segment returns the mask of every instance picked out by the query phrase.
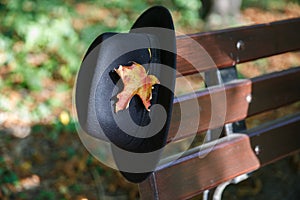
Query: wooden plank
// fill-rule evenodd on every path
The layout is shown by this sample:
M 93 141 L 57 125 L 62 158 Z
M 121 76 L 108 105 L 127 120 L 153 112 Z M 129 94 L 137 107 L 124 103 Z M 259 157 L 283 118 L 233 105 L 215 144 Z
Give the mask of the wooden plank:
M 141 194 L 142 199 L 154 199 L 154 197 L 161 200 L 168 199 L 184 199 L 189 198 L 206 190 L 216 186 L 235 177 L 245 173 L 250 172 L 256 169 L 260 166 L 259 162 L 250 145 L 249 137 L 244 134 L 233 134 L 229 136 L 221 139 L 217 143 L 213 142 L 208 143 L 199 148 L 193 149 L 193 153 L 183 157 L 173 162 L 160 166 L 150 178 L 140 184 Z
M 254 170 L 261 166 L 266 165 L 292 153 L 300 150 L 300 135 L 294 130 L 300 130 L 300 114 L 296 114 L 247 131 L 248 135 L 234 134 L 221 139 L 215 146 L 211 143 L 206 144 L 187 152 L 184 156 L 173 162 L 158 167 L 151 177 L 139 185 L 142 199 L 186 199 L 218 185 L 237 176 Z M 218 68 L 222 68 L 260 58 L 300 49 L 300 18 L 289 20 L 285 20 L 273 23 L 236 28 L 212 32 L 189 35 L 209 53 Z M 247 81 L 229 84 L 225 86 L 227 113 L 224 123 L 230 123 L 261 112 L 274 109 L 291 103 L 300 100 L 300 67 L 288 70 L 270 74 Z M 195 51 L 191 46 L 191 41 L 186 37 L 177 37 L 178 52 L 177 63 L 179 74 L 187 75 L 213 68 L 214 64 L 208 59 L 203 59 L 206 55 L 205 51 Z M 194 124 L 199 122 L 193 114 L 187 114 L 183 116 L 179 109 L 181 103 L 188 105 L 193 97 L 186 95 L 175 100 L 168 142 L 194 134 L 187 123 Z M 211 105 L 209 92 L 207 90 L 195 93 L 200 107 L 200 124 L 196 132 L 204 131 L 208 128 L 212 113 L 209 109 Z M 252 92 L 252 100 L 248 112 L 238 110 L 243 108 L 244 103 L 249 92 Z M 176 135 L 179 125 L 182 120 L 187 124 L 183 133 Z M 212 90 L 212 95 L 220 95 L 222 91 L 217 87 Z M 191 106 L 189 113 L 194 113 Z M 240 48 L 236 47 L 240 40 Z M 257 158 L 253 152 L 253 149 L 257 154 Z
M 258 157 L 262 165 L 266 165 L 293 153 L 300 150 L 300 136 L 299 132 L 300 128 L 300 113 L 294 115 L 268 123 L 262 126 L 246 131 L 250 137 L 252 148 L 258 152 Z
M 240 80 L 238 81 L 232 82 L 220 87 L 220 86 L 213 87 L 200 92 L 196 92 L 195 96 L 189 95 L 182 96 L 175 99 L 173 107 L 171 122 L 168 137 L 168 142 L 178 140 L 206 130 L 209 128 L 215 128 L 223 126 L 224 123 L 228 123 L 236 121 L 243 119 L 247 116 L 248 108 L 248 103 L 246 98 L 251 92 L 251 84 L 250 80 Z M 223 121 L 218 119 L 223 117 L 214 115 L 218 120 L 222 122 L 213 124 L 212 115 L 212 111 L 221 112 L 223 109 L 225 117 Z M 195 100 L 199 107 L 197 108 L 190 105 L 195 105 Z M 212 110 L 212 102 L 216 102 L 213 107 L 214 110 Z M 182 113 L 180 109 L 185 110 Z M 200 118 L 196 117 L 200 114 Z M 195 125 L 199 127 L 195 129 Z M 196 95 L 197 99 L 194 99 Z
M 294 19 L 284 20 L 276 22 L 228 29 L 204 33 L 200 33 L 177 37 L 177 64 L 178 74 L 187 75 L 217 67 L 222 68 L 234 65 L 240 63 L 274 55 L 287 52 L 299 50 L 300 48 L 300 42 L 299 38 L 300 32 L 300 18 L 296 18 Z M 207 58 L 207 53 L 208 53 L 214 62 Z M 200 50 L 203 46 L 206 51 Z M 200 47 L 194 44 L 200 44 Z
M 277 108 L 300 100 L 300 67 L 297 67 L 282 71 L 269 74 L 248 80 L 241 80 L 237 82 L 233 82 L 225 85 L 226 100 L 226 104 L 222 101 L 218 102 L 219 105 L 214 105 L 218 111 L 223 110 L 222 106 L 226 106 L 226 116 L 224 122 L 224 124 L 244 119 L 248 116 L 252 116 L 256 114 Z M 173 110 L 168 138 L 168 142 L 175 141 L 195 134 L 194 124 L 200 124 L 196 132 L 199 133 L 208 130 L 209 128 L 218 128 L 210 125 L 212 113 L 211 112 L 211 97 L 217 98 L 221 98 L 224 93 L 221 87 L 213 87 L 210 92 L 207 90 L 196 92 L 195 96 L 187 95 L 179 97 L 174 100 Z M 191 106 L 196 95 L 198 103 L 200 109 L 198 114 L 196 108 Z M 252 97 L 252 100 L 249 106 L 246 98 L 250 93 Z M 180 108 L 183 107 L 188 110 L 185 113 L 181 113 Z M 197 115 L 200 114 L 200 122 Z M 182 129 L 178 130 L 179 125 Z
M 159 199 L 186 199 L 202 192 L 207 189 L 213 188 L 222 182 L 229 180 L 234 177 L 250 171 L 252 167 L 249 163 L 255 163 L 257 158 L 260 164 L 253 166 L 253 170 L 260 166 L 264 166 L 277 160 L 296 152 L 300 150 L 300 135 L 296 130 L 300 130 L 300 113 L 298 113 L 263 125 L 247 131 L 247 135 L 240 137 L 241 134 L 234 134 L 224 138 L 215 146 L 212 151 L 207 151 L 212 147 L 211 143 L 203 145 L 199 151 L 200 147 L 193 149 L 192 153 L 187 151 L 186 155 L 175 161 L 159 167 L 154 174 L 140 185 L 142 199 L 154 199 L 154 197 L 159 197 Z M 246 145 L 245 138 L 251 142 L 247 142 L 249 146 Z M 258 157 L 257 157 L 252 152 L 254 149 Z M 201 158 L 204 154 L 207 157 Z M 248 164 L 250 166 L 241 166 Z M 248 155 L 243 154 L 248 152 Z
M 251 116 L 259 113 L 277 108 L 300 100 L 300 67 L 292 68 L 288 70 L 273 73 L 263 76 L 251 79 L 252 83 L 252 101 L 249 106 L 249 111 L 248 115 Z

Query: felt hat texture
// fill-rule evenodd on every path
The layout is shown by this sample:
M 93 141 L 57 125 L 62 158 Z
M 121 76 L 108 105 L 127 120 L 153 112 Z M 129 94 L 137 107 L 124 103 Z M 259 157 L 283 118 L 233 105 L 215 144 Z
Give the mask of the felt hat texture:
M 75 103 L 78 119 L 81 129 L 91 136 L 110 143 L 115 162 L 123 176 L 129 181 L 137 183 L 144 180 L 154 171 L 159 159 L 162 150 L 166 143 L 171 116 L 173 102 L 176 73 L 176 42 L 173 22 L 172 17 L 168 10 L 161 6 L 154 6 L 145 11 L 136 21 L 128 33 L 103 33 L 96 38 L 87 50 L 78 73 L 75 88 Z M 153 86 L 150 112 L 145 108 L 140 97 L 136 95 L 131 99 L 128 108 L 115 113 L 115 108 L 117 100 L 116 95 L 124 89 L 124 84 L 118 75 L 115 71 L 120 65 L 128 66 L 133 62 L 143 65 L 147 73 L 154 75 L 158 78 L 161 84 L 157 84 Z M 156 152 L 153 155 L 149 156 L 152 152 Z

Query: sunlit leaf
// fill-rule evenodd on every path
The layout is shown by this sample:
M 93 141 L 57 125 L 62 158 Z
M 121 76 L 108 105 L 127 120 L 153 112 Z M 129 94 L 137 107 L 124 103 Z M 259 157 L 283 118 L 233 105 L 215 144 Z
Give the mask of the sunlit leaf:
M 132 65 L 128 66 L 124 66 L 120 65 L 118 69 L 115 69 L 115 70 L 122 80 L 124 85 L 124 89 L 117 95 L 118 100 L 116 104 L 116 112 L 128 108 L 130 101 L 134 95 L 138 95 L 141 99 L 145 107 L 148 111 L 151 104 L 150 101 L 152 97 L 152 91 L 153 85 L 158 84 L 160 83 L 158 79 L 153 75 L 148 75 L 146 72 L 145 68 L 141 65 L 137 63 L 132 63 Z

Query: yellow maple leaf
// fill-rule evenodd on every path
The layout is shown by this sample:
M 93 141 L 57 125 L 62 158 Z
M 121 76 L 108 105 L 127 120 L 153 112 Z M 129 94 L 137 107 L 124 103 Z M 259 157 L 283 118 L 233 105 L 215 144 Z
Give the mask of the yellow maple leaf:
M 141 65 L 137 63 L 133 62 L 132 65 L 128 66 L 124 66 L 120 65 L 118 69 L 115 69 L 116 72 L 120 77 L 123 82 L 124 86 L 124 88 L 117 96 L 118 100 L 116 104 L 116 112 L 128 108 L 130 100 L 131 100 L 134 95 L 138 95 L 141 99 L 145 107 L 149 112 L 149 108 L 151 104 L 150 101 L 152 97 L 152 93 L 153 85 L 158 84 L 160 84 L 159 80 L 153 75 L 148 75 L 146 72 L 145 68 Z

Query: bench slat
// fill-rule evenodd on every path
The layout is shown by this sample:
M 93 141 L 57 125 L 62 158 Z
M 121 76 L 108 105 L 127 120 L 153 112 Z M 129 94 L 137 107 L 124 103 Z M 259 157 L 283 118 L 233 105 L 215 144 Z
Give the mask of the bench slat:
M 299 132 L 300 128 L 300 113 L 294 115 L 286 117 L 286 118 L 273 121 L 257 128 L 248 130 L 247 132 L 250 137 L 251 144 L 253 149 L 257 149 L 259 152 L 258 157 L 260 161 L 262 166 L 266 165 L 293 153 L 300 150 L 300 136 Z
M 226 98 L 226 104 L 227 108 L 224 124 L 245 119 L 247 117 L 286 105 L 300 100 L 300 67 L 285 70 L 280 72 L 276 72 L 259 77 L 248 80 L 244 80 L 237 82 L 225 84 Z M 193 125 L 199 123 L 197 120 L 197 114 L 192 106 L 189 106 L 194 96 L 185 95 L 174 100 L 172 116 L 168 138 L 168 142 L 182 139 L 194 134 L 194 130 Z M 200 122 L 197 133 L 205 131 L 209 129 L 211 118 L 211 95 L 216 97 L 222 94 L 222 90 L 215 87 L 209 94 L 208 90 L 196 92 L 200 109 Z M 188 109 L 190 109 L 185 116 L 180 112 L 180 103 Z M 248 94 L 252 94 L 252 100 L 249 106 L 246 98 Z M 182 131 L 177 134 L 180 123 L 185 124 Z M 215 105 L 216 107 L 220 106 L 222 108 L 223 103 L 221 100 L 220 105 Z M 211 128 L 218 128 L 216 127 L 210 127 Z
M 245 173 L 253 171 L 259 167 L 259 162 L 252 150 L 250 144 L 249 137 L 244 134 L 234 134 L 220 140 L 217 144 L 214 141 L 203 145 L 201 149 L 198 148 L 194 149 L 195 152 L 187 156 L 181 158 L 174 162 L 159 167 L 151 177 L 139 185 L 141 193 L 141 197 L 143 200 L 152 199 L 158 199 L 162 200 L 169 199 L 186 199 L 202 192 L 207 189 L 214 187 L 223 182 Z
M 249 111 L 248 116 L 252 116 L 259 113 L 277 108 L 300 100 L 300 67 L 292 68 L 288 70 L 273 73 L 263 76 L 251 79 L 252 83 L 252 101 L 249 106 Z
M 247 131 L 243 138 L 239 136 L 242 134 L 233 134 L 228 137 L 222 138 L 209 154 L 207 154 L 209 147 L 205 146 L 198 152 L 192 153 L 181 158 L 174 162 L 166 164 L 157 168 L 156 172 L 147 180 L 140 184 L 141 194 L 142 199 L 155 199 L 154 196 L 161 200 L 168 199 L 185 199 L 196 195 L 206 190 L 217 186 L 222 182 L 229 180 L 240 175 L 256 169 L 257 167 L 266 165 L 300 150 L 300 135 L 294 130 L 300 130 L 300 113 L 277 120 Z M 258 150 L 258 157 L 255 156 L 252 150 Z M 260 161 L 255 164 L 257 157 Z M 207 157 L 200 158 L 203 154 Z M 251 142 L 251 147 L 249 148 Z
M 300 127 L 300 112 L 264 124 L 250 130 L 246 130 L 244 134 L 233 134 L 205 144 L 184 152 L 179 159 L 170 162 L 172 156 L 164 159 L 148 179 L 139 184 L 141 199 L 187 199 L 199 194 L 205 190 L 213 188 L 226 181 L 259 168 L 300 150 L 300 134 L 296 134 Z M 212 114 L 216 113 L 220 116 L 220 111 L 225 107 L 222 101 L 213 105 L 217 107 L 215 111 L 211 111 L 211 96 L 222 99 L 223 87 L 215 86 L 199 92 L 194 95 L 190 94 L 175 98 L 169 134 L 167 142 L 171 142 L 191 136 L 196 132 L 200 133 L 224 124 L 238 121 L 257 114 L 284 106 L 300 100 L 300 67 L 287 70 L 273 73 L 247 80 L 242 80 L 231 82 L 225 84 L 226 100 L 226 117 L 222 124 L 210 125 Z M 228 68 L 237 64 L 287 52 L 300 50 L 300 18 L 257 25 L 247 26 L 223 30 L 177 37 L 177 76 L 188 75 L 209 70 L 215 68 Z M 192 106 L 195 99 L 200 108 L 199 112 L 195 112 L 197 106 Z M 180 106 L 184 106 L 186 113 L 181 113 Z M 194 129 L 193 125 L 200 122 L 199 126 Z M 253 100 L 248 104 L 250 93 Z M 179 128 L 183 129 L 177 134 Z M 196 116 L 200 114 L 200 119 Z
M 178 72 L 184 75 L 192 74 L 198 71 L 204 71 L 215 67 L 211 61 L 205 58 L 207 57 L 206 52 L 197 50 L 193 47 L 193 43 L 189 37 L 190 37 L 200 44 L 207 52 L 210 55 L 217 67 L 222 68 L 232 66 L 236 64 L 282 53 L 298 50 L 300 49 L 300 42 L 299 38 L 300 32 L 300 18 L 296 18 L 294 19 L 284 20 L 276 22 L 228 29 L 206 33 L 199 33 L 186 36 L 177 36 L 177 51 L 179 56 L 177 58 L 177 66 Z M 237 42 L 242 41 L 240 51 L 237 47 Z
M 197 134 L 210 128 L 215 128 L 222 127 L 223 123 L 228 123 L 243 119 L 247 116 L 248 108 L 248 103 L 246 99 L 247 95 L 251 94 L 251 80 L 240 80 L 238 81 L 232 82 L 224 85 L 224 87 L 218 87 L 218 86 L 198 92 L 196 92 L 197 99 L 196 100 L 199 106 L 200 110 L 198 110 L 191 105 L 195 104 L 195 96 L 187 95 L 176 98 L 174 102 L 171 121 L 169 134 L 168 135 L 168 142 L 178 140 L 189 136 L 195 134 L 195 125 L 199 124 Z M 226 112 L 225 121 L 221 121 L 221 124 L 210 124 L 211 120 L 212 112 L 212 105 L 211 107 L 212 98 L 218 102 L 214 106 L 215 112 L 221 112 L 222 108 L 224 109 L 224 114 Z M 180 113 L 180 105 L 186 109 L 184 113 Z M 200 114 L 200 119 L 196 116 Z M 178 131 L 179 125 L 181 129 Z

